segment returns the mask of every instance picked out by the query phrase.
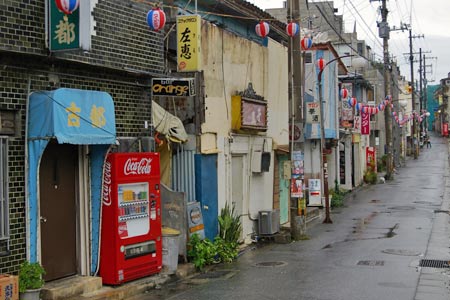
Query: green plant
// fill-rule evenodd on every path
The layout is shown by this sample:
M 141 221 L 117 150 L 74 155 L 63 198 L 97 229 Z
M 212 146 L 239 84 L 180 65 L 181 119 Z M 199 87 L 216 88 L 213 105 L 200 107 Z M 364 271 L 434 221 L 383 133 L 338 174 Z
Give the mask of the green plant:
M 339 185 L 336 184 L 334 190 L 330 190 L 329 193 L 331 197 L 331 207 L 333 208 L 342 207 L 344 204 L 344 198 L 347 191 L 339 188 Z M 337 183 L 337 181 L 334 182 Z
M 223 262 L 228 263 L 233 261 L 237 257 L 238 253 L 238 244 L 234 242 L 229 242 L 225 240 L 219 236 L 216 236 L 214 242 L 212 242 L 206 238 L 202 240 L 200 238 L 196 233 L 190 239 L 188 245 L 188 258 L 194 265 L 197 269 L 202 270 L 205 266 L 210 264 Z
M 238 253 L 238 244 L 234 242 L 228 242 L 220 237 L 218 235 L 215 239 L 214 244 L 216 245 L 216 249 L 218 257 L 221 262 L 229 263 L 231 262 L 237 257 Z
M 219 228 L 219 236 L 227 242 L 232 243 L 237 243 L 240 237 L 241 231 L 241 225 L 240 216 L 236 215 L 234 203 L 230 209 L 230 206 L 227 202 L 222 210 L 221 208 L 221 213 L 218 218 Z
M 218 261 L 216 260 L 217 254 L 217 249 L 216 245 L 206 238 L 201 240 L 198 234 L 193 234 L 190 238 L 188 245 L 189 249 L 188 252 L 188 256 L 193 263 L 196 268 L 201 270 L 206 265 L 211 264 Z
M 365 172 L 364 177 L 364 181 L 367 183 L 372 184 L 376 184 L 377 182 L 377 173 L 369 169 Z
M 378 158 L 377 165 L 378 172 L 382 172 L 386 171 L 387 161 L 387 155 L 383 155 L 379 160 Z
M 37 289 L 41 288 L 44 284 L 44 280 L 43 280 L 42 276 L 45 275 L 45 271 L 43 267 L 37 262 L 33 263 L 27 262 L 29 261 L 25 261 L 20 265 L 19 274 L 19 292 L 23 293 L 27 290 L 32 289 Z
M 214 263 L 224 262 L 228 263 L 233 261 L 238 256 L 238 242 L 241 232 L 241 225 L 240 216 L 236 216 L 234 204 L 231 208 L 228 202 L 222 210 L 218 218 L 219 226 L 219 235 L 215 237 L 214 242 L 212 242 L 206 238 L 201 240 L 197 233 L 191 236 L 188 245 L 188 257 L 198 270 L 202 270 L 204 266 Z

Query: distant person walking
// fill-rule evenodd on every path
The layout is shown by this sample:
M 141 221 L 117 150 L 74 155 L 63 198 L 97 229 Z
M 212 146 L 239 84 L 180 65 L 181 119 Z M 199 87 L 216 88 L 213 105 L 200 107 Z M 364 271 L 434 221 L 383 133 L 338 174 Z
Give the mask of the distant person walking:
M 431 148 L 431 143 L 430 138 L 428 135 L 426 138 L 426 142 L 427 148 Z

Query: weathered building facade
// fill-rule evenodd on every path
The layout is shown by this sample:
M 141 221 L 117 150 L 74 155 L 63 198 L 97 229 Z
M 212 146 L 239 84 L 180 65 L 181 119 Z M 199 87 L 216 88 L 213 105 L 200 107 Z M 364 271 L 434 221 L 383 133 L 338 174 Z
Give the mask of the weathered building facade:
M 98 259 L 101 177 L 103 158 L 110 145 L 127 138 L 137 139 L 148 135 L 143 123 L 151 120 L 150 99 L 150 79 L 165 73 L 163 45 L 163 33 L 151 31 L 144 20 L 151 6 L 130 1 L 82 1 L 78 11 L 81 23 L 86 25 L 80 34 L 87 38 L 82 46 L 69 51 L 49 51 L 50 42 L 57 40 L 62 44 L 67 43 L 59 31 L 50 32 L 47 28 L 50 17 L 50 9 L 54 1 L 41 0 L 32 2 L 12 1 L 1 4 L 0 44 L 1 88 L 0 103 L 1 114 L 11 119 L 10 130 L 2 132 L 2 160 L 5 164 L 2 175 L 2 230 L 0 238 L 0 273 L 17 273 L 19 264 L 24 260 L 41 261 L 46 267 L 47 272 L 46 279 L 54 279 L 74 274 L 87 275 L 96 274 Z M 83 123 L 96 124 L 109 139 L 102 142 L 100 137 L 91 136 L 88 140 L 62 139 L 58 132 Z M 53 122 L 58 116 L 64 120 L 60 128 L 51 125 L 49 131 L 39 127 L 41 121 Z M 69 120 L 57 109 L 67 104 L 63 111 L 70 108 L 76 119 Z M 70 29 L 71 21 L 62 14 L 58 22 Z M 37 95 L 44 95 L 45 101 L 39 105 L 33 98 Z M 107 97 L 106 106 L 96 101 L 103 96 Z M 79 130 L 77 137 L 89 135 L 89 131 Z M 79 96 L 64 96 L 64 91 L 75 92 Z M 88 98 L 92 96 L 91 106 L 84 107 Z M 97 110 L 85 112 L 77 110 L 92 109 L 95 104 Z M 34 102 L 38 111 L 29 109 Z M 53 110 L 54 115 L 42 104 Z M 113 127 L 103 127 L 105 123 Z M 71 209 L 58 210 L 62 207 Z M 72 39 L 70 33 L 66 38 Z

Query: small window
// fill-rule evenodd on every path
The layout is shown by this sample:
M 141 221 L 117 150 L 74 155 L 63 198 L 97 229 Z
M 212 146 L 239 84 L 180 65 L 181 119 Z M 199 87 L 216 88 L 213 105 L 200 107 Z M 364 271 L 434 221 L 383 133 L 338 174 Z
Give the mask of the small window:
M 357 51 L 360 56 L 363 56 L 363 43 L 357 43 Z
M 310 52 L 306 52 L 304 58 L 305 63 L 312 63 L 312 53 Z
M 0 255 L 5 252 L 9 251 L 8 246 L 6 246 L 6 250 L 4 245 L 9 245 L 9 210 L 8 187 L 8 141 L 6 137 L 0 137 L 0 201 L 0 250 L 1 248 Z

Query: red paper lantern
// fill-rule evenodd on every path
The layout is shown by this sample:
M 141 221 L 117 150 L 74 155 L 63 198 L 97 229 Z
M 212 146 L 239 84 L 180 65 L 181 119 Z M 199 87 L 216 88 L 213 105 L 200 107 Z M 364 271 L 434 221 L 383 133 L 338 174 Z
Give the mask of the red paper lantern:
M 311 48 L 312 46 L 312 39 L 306 36 L 301 39 L 301 47 L 303 50 L 307 50 Z
M 341 88 L 340 92 L 340 96 L 342 99 L 346 99 L 348 96 L 348 90 L 345 88 Z
M 152 30 L 157 31 L 164 27 L 166 21 L 166 17 L 164 11 L 159 8 L 154 8 L 148 12 L 147 15 L 147 23 L 150 27 Z
M 261 21 L 256 25 L 255 30 L 257 35 L 263 38 L 267 36 L 270 30 L 269 24 L 267 22 Z
M 325 67 L 326 64 L 324 59 L 323 58 L 319 58 L 316 63 L 319 70 L 322 71 Z
M 298 24 L 294 22 L 290 22 L 286 27 L 286 31 L 288 35 L 292 37 L 296 36 L 299 31 L 299 26 Z

